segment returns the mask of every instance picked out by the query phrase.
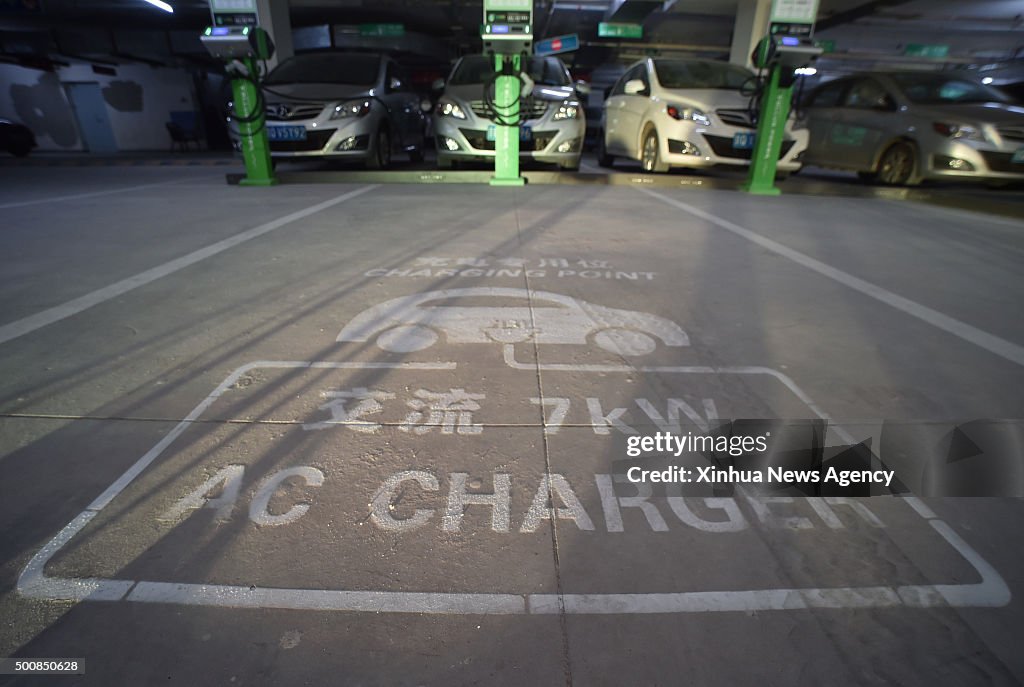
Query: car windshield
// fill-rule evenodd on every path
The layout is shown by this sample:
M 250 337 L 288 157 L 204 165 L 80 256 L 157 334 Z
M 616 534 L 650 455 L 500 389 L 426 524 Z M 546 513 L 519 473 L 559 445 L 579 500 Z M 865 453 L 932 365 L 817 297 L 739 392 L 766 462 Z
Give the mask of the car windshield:
M 466 57 L 461 60 L 451 78 L 450 83 L 456 85 L 483 84 L 495 75 L 493 60 L 481 56 Z M 538 85 L 567 86 L 570 82 L 563 65 L 557 58 L 547 57 L 531 57 L 529 64 L 528 73 L 531 79 Z
M 295 56 L 283 62 L 268 75 L 264 82 L 269 85 L 305 83 L 325 83 L 364 86 L 371 86 L 376 83 L 379 72 L 380 59 L 378 55 L 362 54 L 319 53 Z
M 896 82 L 908 100 L 916 104 L 943 104 L 997 102 L 1009 102 L 1005 96 L 995 89 L 973 81 L 941 74 L 895 74 L 890 77 Z
M 739 66 L 723 62 L 711 61 L 667 60 L 655 60 L 654 63 L 659 83 L 664 87 L 670 89 L 716 89 L 739 90 L 744 83 L 753 76 L 752 72 Z

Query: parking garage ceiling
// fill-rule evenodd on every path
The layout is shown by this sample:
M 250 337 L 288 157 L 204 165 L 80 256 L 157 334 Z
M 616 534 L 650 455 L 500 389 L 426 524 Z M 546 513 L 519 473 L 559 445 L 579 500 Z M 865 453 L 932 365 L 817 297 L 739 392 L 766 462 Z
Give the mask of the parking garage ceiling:
M 208 0 L 171 0 L 175 13 L 167 14 L 138 0 L 19 0 L 28 10 L 0 12 L 0 58 L 28 54 L 76 54 L 97 58 L 106 53 L 124 52 L 87 36 L 81 32 L 167 31 L 190 35 L 209 23 Z M 818 36 L 836 39 L 872 32 L 897 35 L 901 40 L 927 42 L 938 33 L 945 37 L 962 35 L 966 43 L 982 49 L 993 42 L 987 37 L 1000 35 L 1001 53 L 986 57 L 1003 59 L 1017 55 L 1016 40 L 1024 47 L 1024 0 L 820 0 Z M 654 50 L 727 51 L 739 0 L 540 0 L 536 5 L 540 35 L 580 34 L 583 40 L 597 43 L 597 24 L 602 21 L 636 22 L 644 24 L 644 40 L 610 45 L 601 58 L 620 49 Z M 423 34 L 444 40 L 459 53 L 475 49 L 482 0 L 290 0 L 292 27 L 371 23 L 403 23 L 407 32 Z M 170 55 L 177 54 L 173 40 L 167 40 Z

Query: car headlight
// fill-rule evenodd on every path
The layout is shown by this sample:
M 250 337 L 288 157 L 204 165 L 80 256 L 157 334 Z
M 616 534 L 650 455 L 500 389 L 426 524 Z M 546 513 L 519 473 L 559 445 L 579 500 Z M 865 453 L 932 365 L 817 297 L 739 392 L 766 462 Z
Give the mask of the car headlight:
M 466 115 L 459 105 L 453 102 L 446 100 L 439 100 L 435 109 L 438 116 L 447 117 L 452 117 L 456 119 L 464 120 L 466 119 Z
M 704 126 L 709 126 L 710 122 L 706 114 L 702 111 L 698 109 L 690 107 L 684 107 L 672 105 L 666 105 L 666 114 L 676 120 L 690 120 L 695 122 Z
M 978 141 L 986 141 L 985 137 L 980 127 L 969 125 L 941 122 L 933 122 L 933 129 L 938 133 L 949 138 L 958 139 L 964 139 Z
M 352 117 L 362 117 L 369 113 L 372 103 L 368 100 L 358 100 L 356 101 L 351 101 L 340 104 L 334 107 L 329 118 L 333 120 Z
M 574 101 L 564 101 L 560 106 L 553 116 L 553 121 L 575 119 L 579 117 L 579 103 Z

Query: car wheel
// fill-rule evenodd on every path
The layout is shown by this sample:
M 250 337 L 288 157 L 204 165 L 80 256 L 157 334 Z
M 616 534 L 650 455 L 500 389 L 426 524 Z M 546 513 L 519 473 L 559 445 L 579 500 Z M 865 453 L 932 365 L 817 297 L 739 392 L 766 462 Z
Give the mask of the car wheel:
M 406 353 L 419 351 L 428 348 L 438 341 L 438 335 L 433 329 L 417 325 L 400 325 L 387 330 L 379 335 L 376 342 L 378 347 L 383 350 L 396 353 Z
M 661 161 L 660 156 L 660 143 L 656 129 L 650 128 L 644 137 L 641 154 L 642 167 L 645 172 L 653 173 L 668 172 L 668 165 Z
M 21 158 L 28 156 L 32 148 L 31 144 L 27 143 L 28 142 L 22 143 L 14 142 L 9 148 L 9 152 L 16 157 Z
M 599 166 L 608 168 L 612 168 L 614 165 L 615 158 L 607 152 L 605 140 L 605 133 L 602 129 L 598 135 L 597 161 Z
M 594 338 L 595 343 L 601 348 L 612 353 L 627 357 L 631 357 L 649 354 L 657 348 L 656 341 L 650 336 L 641 332 L 624 329 L 608 329 L 597 333 Z
M 894 186 L 916 185 L 919 181 L 917 174 L 916 149 L 910 143 L 898 142 L 889 147 L 882 155 L 878 165 L 877 180 L 884 184 Z
M 367 161 L 367 168 L 372 169 L 385 169 L 390 166 L 391 158 L 391 141 L 389 132 L 386 127 L 382 126 L 378 130 L 375 139 L 375 145 L 373 150 Z

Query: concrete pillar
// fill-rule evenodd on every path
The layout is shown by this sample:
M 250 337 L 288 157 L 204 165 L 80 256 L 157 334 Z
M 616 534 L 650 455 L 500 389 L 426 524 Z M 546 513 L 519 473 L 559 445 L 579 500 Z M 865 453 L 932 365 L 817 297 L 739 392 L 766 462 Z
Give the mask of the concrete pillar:
M 256 0 L 257 8 L 261 26 L 269 33 L 275 45 L 275 53 L 273 58 L 266 63 L 271 69 L 280 62 L 294 54 L 292 35 L 292 29 L 290 21 L 288 0 Z
M 766 35 L 768 31 L 772 0 L 738 0 L 737 10 L 732 39 L 730 54 L 730 62 L 741 66 L 752 67 L 750 57 L 758 42 Z

